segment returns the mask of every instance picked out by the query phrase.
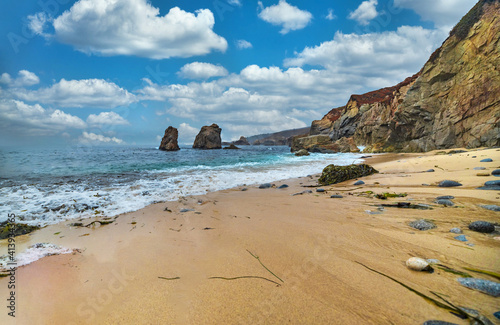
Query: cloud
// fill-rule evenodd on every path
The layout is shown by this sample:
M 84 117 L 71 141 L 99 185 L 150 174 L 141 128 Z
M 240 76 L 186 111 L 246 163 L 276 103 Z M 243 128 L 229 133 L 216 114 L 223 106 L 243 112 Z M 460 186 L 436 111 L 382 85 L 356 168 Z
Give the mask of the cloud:
M 178 128 L 179 134 L 179 142 L 183 143 L 184 144 L 190 144 L 194 143 L 195 138 L 198 133 L 199 133 L 200 129 L 193 127 L 186 123 L 181 123 Z
M 166 15 L 161 16 L 158 8 L 153 7 L 147 0 L 78 0 L 70 9 L 53 19 L 48 19 L 45 14 L 39 13 L 29 17 L 30 21 L 29 26 L 36 33 L 44 36 L 53 38 L 62 43 L 69 44 L 81 52 L 106 56 L 123 55 L 144 57 L 154 59 L 165 59 L 173 57 L 188 57 L 207 54 L 213 51 L 220 51 L 224 52 L 227 48 L 227 41 L 212 31 L 215 23 L 213 13 L 207 9 L 200 9 L 193 14 L 176 7 L 171 8 Z M 54 35 L 49 35 L 44 32 L 45 27 L 49 22 L 54 29 Z
M 298 8 L 287 3 L 286 0 L 280 0 L 278 4 L 265 8 L 259 0 L 259 6 L 263 9 L 258 15 L 259 18 L 267 22 L 278 26 L 282 26 L 280 33 L 283 34 L 287 34 L 289 31 L 302 29 L 306 27 L 312 19 L 313 15 L 309 12 Z
M 208 79 L 214 77 L 227 76 L 228 72 L 225 68 L 219 65 L 215 65 L 210 63 L 198 62 L 193 62 L 183 66 L 178 73 L 179 77 L 190 79 Z
M 369 0 L 362 2 L 360 5 L 355 11 L 350 13 L 348 17 L 349 19 L 356 20 L 359 24 L 364 25 L 368 25 L 370 21 L 371 20 L 378 16 L 378 13 L 376 9 L 376 5 L 378 4 L 378 0 Z
M 446 27 L 448 30 L 458 22 L 462 16 L 470 10 L 477 2 L 477 0 L 421 0 L 417 1 L 411 0 L 394 0 L 394 5 L 397 7 L 411 9 L 413 10 L 425 20 L 432 21 L 438 27 Z
M 28 27 L 36 34 L 45 37 L 50 38 L 51 36 L 43 31 L 45 30 L 47 25 L 53 21 L 53 19 L 49 16 L 48 16 L 46 12 L 40 12 L 33 15 L 30 15 L 27 17 L 28 21 Z
M 335 72 L 370 77 L 388 78 L 392 81 L 396 78 L 401 79 L 405 76 L 409 76 L 419 71 L 434 49 L 436 49 L 446 37 L 446 33 L 439 30 L 430 30 L 419 27 L 402 26 L 395 31 L 388 31 L 381 33 L 372 33 L 360 35 L 356 34 L 344 34 L 337 32 L 332 40 L 324 42 L 314 47 L 306 47 L 301 53 L 296 53 L 295 58 L 285 59 L 284 65 L 290 67 L 297 66 L 301 67 L 305 65 L 320 66 Z
M 68 114 L 60 110 L 52 110 L 43 108 L 40 104 L 30 105 L 21 101 L 9 99 L 2 99 L 0 102 L 0 129 L 5 132 L 21 135 L 43 136 L 48 135 L 54 135 L 63 130 L 72 129 L 82 129 L 86 127 L 86 123 L 78 117 Z
M 334 13 L 333 9 L 329 8 L 328 11 L 328 13 L 326 17 L 324 17 L 328 20 L 333 20 L 337 18 L 337 17 Z
M 125 143 L 124 142 L 123 140 L 115 137 L 108 137 L 101 135 L 100 135 L 93 133 L 89 133 L 84 131 L 82 134 L 83 135 L 79 137 L 79 142 L 83 144 L 100 143 L 121 144 Z
M 242 6 L 241 0 L 227 0 L 228 4 L 236 6 Z
M 130 123 L 125 119 L 118 114 L 114 112 L 103 112 L 98 115 L 92 114 L 89 115 L 87 119 L 87 123 L 91 126 L 114 125 L 130 125 Z
M 242 49 L 248 49 L 253 47 L 253 45 L 249 42 L 245 40 L 238 40 L 236 43 L 237 48 L 241 50 Z
M 27 101 L 38 102 L 46 104 L 53 104 L 62 107 L 86 107 L 109 108 L 114 108 L 118 106 L 127 105 L 135 102 L 135 96 L 114 83 L 99 79 L 66 80 L 62 79 L 48 88 L 41 88 L 36 90 L 16 89 L 12 91 L 12 95 L 22 100 Z
M 39 83 L 40 82 L 39 78 L 36 74 L 26 70 L 20 70 L 18 73 L 18 77 L 14 79 L 7 73 L 3 73 L 0 78 L 0 83 L 4 84 L 10 87 L 20 87 L 31 86 Z

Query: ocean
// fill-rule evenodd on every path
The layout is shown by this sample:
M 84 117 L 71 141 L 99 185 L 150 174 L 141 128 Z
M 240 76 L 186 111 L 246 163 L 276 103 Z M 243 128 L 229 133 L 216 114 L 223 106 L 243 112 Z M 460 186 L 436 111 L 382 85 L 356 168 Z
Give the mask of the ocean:
M 321 172 L 323 168 L 329 164 L 345 165 L 360 162 L 361 154 L 344 153 L 334 154 L 313 154 L 305 157 L 295 157 L 287 146 L 242 146 L 242 150 L 197 150 L 185 147 L 176 152 L 167 152 L 145 146 L 70 146 L 58 148 L 0 148 L 0 222 L 5 221 L 10 213 L 16 214 L 17 222 L 43 226 L 67 220 L 95 216 L 113 216 L 123 213 L 138 210 L 153 203 L 176 200 L 182 196 L 197 195 L 238 186 L 255 186 L 262 183 L 304 176 Z

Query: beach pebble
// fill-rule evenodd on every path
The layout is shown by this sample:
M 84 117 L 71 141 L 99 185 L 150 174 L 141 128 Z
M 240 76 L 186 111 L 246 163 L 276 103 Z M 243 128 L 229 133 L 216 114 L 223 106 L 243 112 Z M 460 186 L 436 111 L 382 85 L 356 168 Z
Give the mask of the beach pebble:
M 248 188 L 244 187 L 246 188 L 242 188 L 241 191 L 248 191 Z
M 470 158 L 477 158 L 477 156 L 473 156 Z
M 261 184 L 259 187 L 259 189 L 264 189 L 271 188 L 272 186 L 272 184 L 268 183 L 263 183 L 265 184 Z
M 480 162 L 492 162 L 494 161 L 490 158 L 487 158 L 480 160 Z
M 495 282 L 487 280 L 474 278 L 457 278 L 458 282 L 462 285 L 468 288 L 480 291 L 489 295 L 496 297 L 500 297 L 500 283 Z
M 495 176 L 499 176 L 500 178 L 500 169 L 496 169 L 491 172 L 491 174 Z
M 330 198 L 343 198 L 343 196 L 341 195 L 331 195 Z
M 435 172 L 435 170 L 433 169 L 429 169 L 425 172 Z
M 491 174 L 486 172 L 484 173 L 477 173 L 476 176 L 483 177 L 491 176 L 489 175 Z
M 301 192 L 293 194 L 291 195 L 293 196 L 307 194 L 309 194 L 313 192 L 310 190 L 306 190 Z
M 500 311 L 498 311 L 492 314 L 498 319 L 500 319 Z
M 460 235 L 455 237 L 454 238 L 454 239 L 464 242 L 469 241 L 467 240 L 465 235 Z
M 425 260 L 421 258 L 416 257 L 412 257 L 406 261 L 406 265 L 409 269 L 417 271 L 425 271 L 430 269 L 430 267 L 429 263 Z
M 473 170 L 484 170 L 487 168 L 483 167 L 474 167 Z
M 364 181 L 360 180 L 356 182 L 352 185 L 363 185 L 366 183 Z
M 419 219 L 411 222 L 409 224 L 410 227 L 423 231 L 432 229 L 436 228 L 436 225 L 433 223 L 429 221 L 423 219 Z
M 491 233 L 495 231 L 495 227 L 492 223 L 484 221 L 475 221 L 471 223 L 468 225 L 469 229 L 477 232 L 486 233 Z
M 321 193 L 325 192 L 325 189 L 319 188 L 315 190 L 317 191 L 315 192 Z
M 492 211 L 500 211 L 500 206 L 496 205 L 481 205 L 481 207 Z
M 446 195 L 444 196 L 440 196 L 436 197 L 436 200 L 451 200 L 455 198 L 454 196 Z
M 449 232 L 457 234 L 461 234 L 463 233 L 461 229 L 456 227 L 449 230 L 451 231 Z
M 484 186 L 477 189 L 486 190 L 499 190 L 500 192 L 500 180 L 497 180 L 493 181 L 489 181 L 485 182 Z
M 182 213 L 196 211 L 193 209 L 184 209 L 186 208 L 180 210 L 181 214 Z
M 459 325 L 455 323 L 445 322 L 447 321 L 433 320 L 429 320 L 425 322 L 424 321 L 423 325 Z
M 454 204 L 451 200 L 445 199 L 439 199 L 434 202 L 441 205 L 444 205 L 446 207 L 450 206 L 454 206 Z
M 290 187 L 286 184 L 284 184 L 280 186 L 279 185 L 278 189 L 282 189 Z
M 460 306 L 458 308 L 463 311 L 467 314 L 477 319 L 470 323 L 476 325 L 480 325 L 478 324 L 486 325 L 494 325 L 488 318 L 481 314 L 480 313 L 480 312 L 474 309 L 473 309 Z M 480 322 L 476 321 L 479 320 Z
M 450 180 L 443 180 L 445 181 L 441 181 L 438 186 L 441 187 L 453 187 L 462 186 L 462 184 L 458 182 Z

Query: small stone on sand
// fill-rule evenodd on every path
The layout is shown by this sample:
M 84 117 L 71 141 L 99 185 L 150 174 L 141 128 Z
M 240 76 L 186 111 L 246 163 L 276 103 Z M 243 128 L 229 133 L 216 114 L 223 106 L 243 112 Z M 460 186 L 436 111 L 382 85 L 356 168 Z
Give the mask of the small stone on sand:
M 272 186 L 272 184 L 268 183 L 263 183 L 265 184 L 261 184 L 259 187 L 259 189 L 264 189 L 271 188 Z
M 492 162 L 494 161 L 490 158 L 488 158 L 480 160 L 480 162 Z
M 282 189 L 290 187 L 286 184 L 284 184 L 280 186 L 279 185 L 278 189 Z
M 487 168 L 483 167 L 474 167 L 473 170 L 484 170 Z
M 449 232 L 457 234 L 461 234 L 463 233 L 461 229 L 456 227 L 449 230 L 451 231 Z
M 443 180 L 445 181 L 441 181 L 438 186 L 441 187 L 453 187 L 462 186 L 462 184 L 458 182 L 450 180 Z
M 432 229 L 436 228 L 436 225 L 433 223 L 429 221 L 423 219 L 419 219 L 411 222 L 409 224 L 410 227 L 423 231 Z
M 363 185 L 366 183 L 364 181 L 360 180 L 356 182 L 352 185 Z
M 496 205 L 479 205 L 483 208 L 493 211 L 500 211 L 500 206 Z
M 482 233 L 491 233 L 495 231 L 495 227 L 492 223 L 485 221 L 475 221 L 471 223 L 468 226 L 470 230 L 471 230 Z
M 341 195 L 331 195 L 330 198 L 343 198 L 343 196 Z
M 454 206 L 454 204 L 451 200 L 445 199 L 439 199 L 434 202 L 441 205 L 444 205 L 446 207 L 450 206 Z
M 492 296 L 496 297 L 500 297 L 500 283 L 495 282 L 487 280 L 474 278 L 458 278 L 459 283 L 464 286 L 471 289 L 477 290 Z
M 317 191 L 315 192 L 321 193 L 325 192 L 325 189 L 319 188 L 315 190 Z
M 454 238 L 454 239 L 464 242 L 469 241 L 467 240 L 465 235 L 460 235 L 455 237 Z
M 455 197 L 450 195 L 446 195 L 444 196 L 440 196 L 436 197 L 436 200 L 451 200 L 455 199 Z

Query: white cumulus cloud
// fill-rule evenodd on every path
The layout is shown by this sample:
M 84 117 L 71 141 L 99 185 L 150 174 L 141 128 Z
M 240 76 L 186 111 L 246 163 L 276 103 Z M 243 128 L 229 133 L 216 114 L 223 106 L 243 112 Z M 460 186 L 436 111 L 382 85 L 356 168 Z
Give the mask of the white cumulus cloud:
M 446 27 L 448 30 L 458 22 L 464 14 L 468 12 L 477 2 L 477 0 L 421 0 L 417 1 L 411 0 L 394 0 L 394 5 L 397 7 L 411 9 L 421 16 L 425 20 L 432 21 L 438 27 Z
M 215 22 L 213 14 L 209 9 L 201 9 L 193 13 L 187 12 L 177 7 L 172 7 L 166 15 L 161 16 L 158 8 L 152 6 L 148 0 L 78 0 L 71 8 L 55 18 L 50 19 L 40 13 L 29 17 L 29 25 L 35 33 L 48 37 L 54 38 L 59 42 L 71 45 L 79 51 L 107 56 L 118 55 L 127 55 L 143 57 L 154 59 L 165 59 L 173 57 L 186 57 L 209 54 L 213 51 L 220 51 L 224 52 L 227 48 L 227 40 L 213 32 Z M 45 26 L 50 23 L 54 27 L 54 35 L 49 35 L 44 32 Z
M 178 128 L 179 136 L 179 142 L 185 144 L 190 144 L 194 143 L 195 138 L 198 133 L 201 130 L 191 126 L 187 123 L 181 123 Z
M 32 86 L 38 84 L 40 81 L 39 77 L 34 73 L 26 70 L 19 70 L 17 78 L 13 78 L 7 73 L 3 73 L 0 78 L 0 83 L 4 84 L 10 87 L 21 87 Z
M 183 66 L 178 73 L 179 76 L 183 78 L 194 79 L 207 79 L 213 77 L 227 76 L 228 72 L 225 68 L 219 65 L 215 65 L 210 63 L 200 62 L 193 62 Z
M 56 110 L 46 109 L 39 104 L 31 105 L 25 103 L 21 101 L 9 99 L 2 99 L 0 102 L 0 127 L 3 131 L 11 132 L 15 134 L 38 136 L 53 135 L 63 130 L 70 129 L 85 129 L 86 123 L 78 117 L 66 113 L 60 110 Z
M 87 123 L 91 126 L 114 125 L 131 125 L 128 121 L 118 114 L 114 112 L 103 112 L 97 115 L 95 114 L 90 114 L 87 119 Z
M 102 143 L 119 144 L 123 144 L 124 142 L 123 140 L 115 137 L 108 137 L 98 134 L 93 133 L 89 133 L 84 131 L 80 137 L 79 138 L 79 142 L 83 144 Z
M 238 40 L 236 43 L 237 48 L 240 49 L 246 49 L 251 48 L 254 46 L 251 43 L 245 40 Z
M 328 11 L 328 13 L 325 18 L 328 20 L 333 20 L 337 18 L 337 17 L 334 13 L 333 9 L 329 8 Z
M 313 15 L 309 12 L 305 10 L 302 10 L 295 6 L 293 6 L 287 3 L 286 0 L 280 0 L 277 5 L 273 5 L 269 7 L 264 8 L 261 2 L 259 0 L 259 6 L 264 9 L 258 14 L 260 19 L 277 26 L 282 26 L 280 33 L 285 34 L 293 30 L 299 30 L 305 28 L 313 18 Z
M 123 105 L 129 105 L 135 101 L 135 96 L 114 83 L 99 79 L 67 80 L 63 79 L 49 87 L 41 88 L 35 90 L 19 89 L 12 90 L 12 95 L 24 101 L 34 101 L 46 104 L 53 104 L 62 107 L 84 107 L 113 108 Z
M 377 0 L 368 0 L 363 2 L 362 2 L 358 8 L 348 16 L 349 19 L 356 20 L 359 24 L 364 25 L 368 25 L 371 20 L 378 16 L 378 13 L 376 9 L 378 2 Z

